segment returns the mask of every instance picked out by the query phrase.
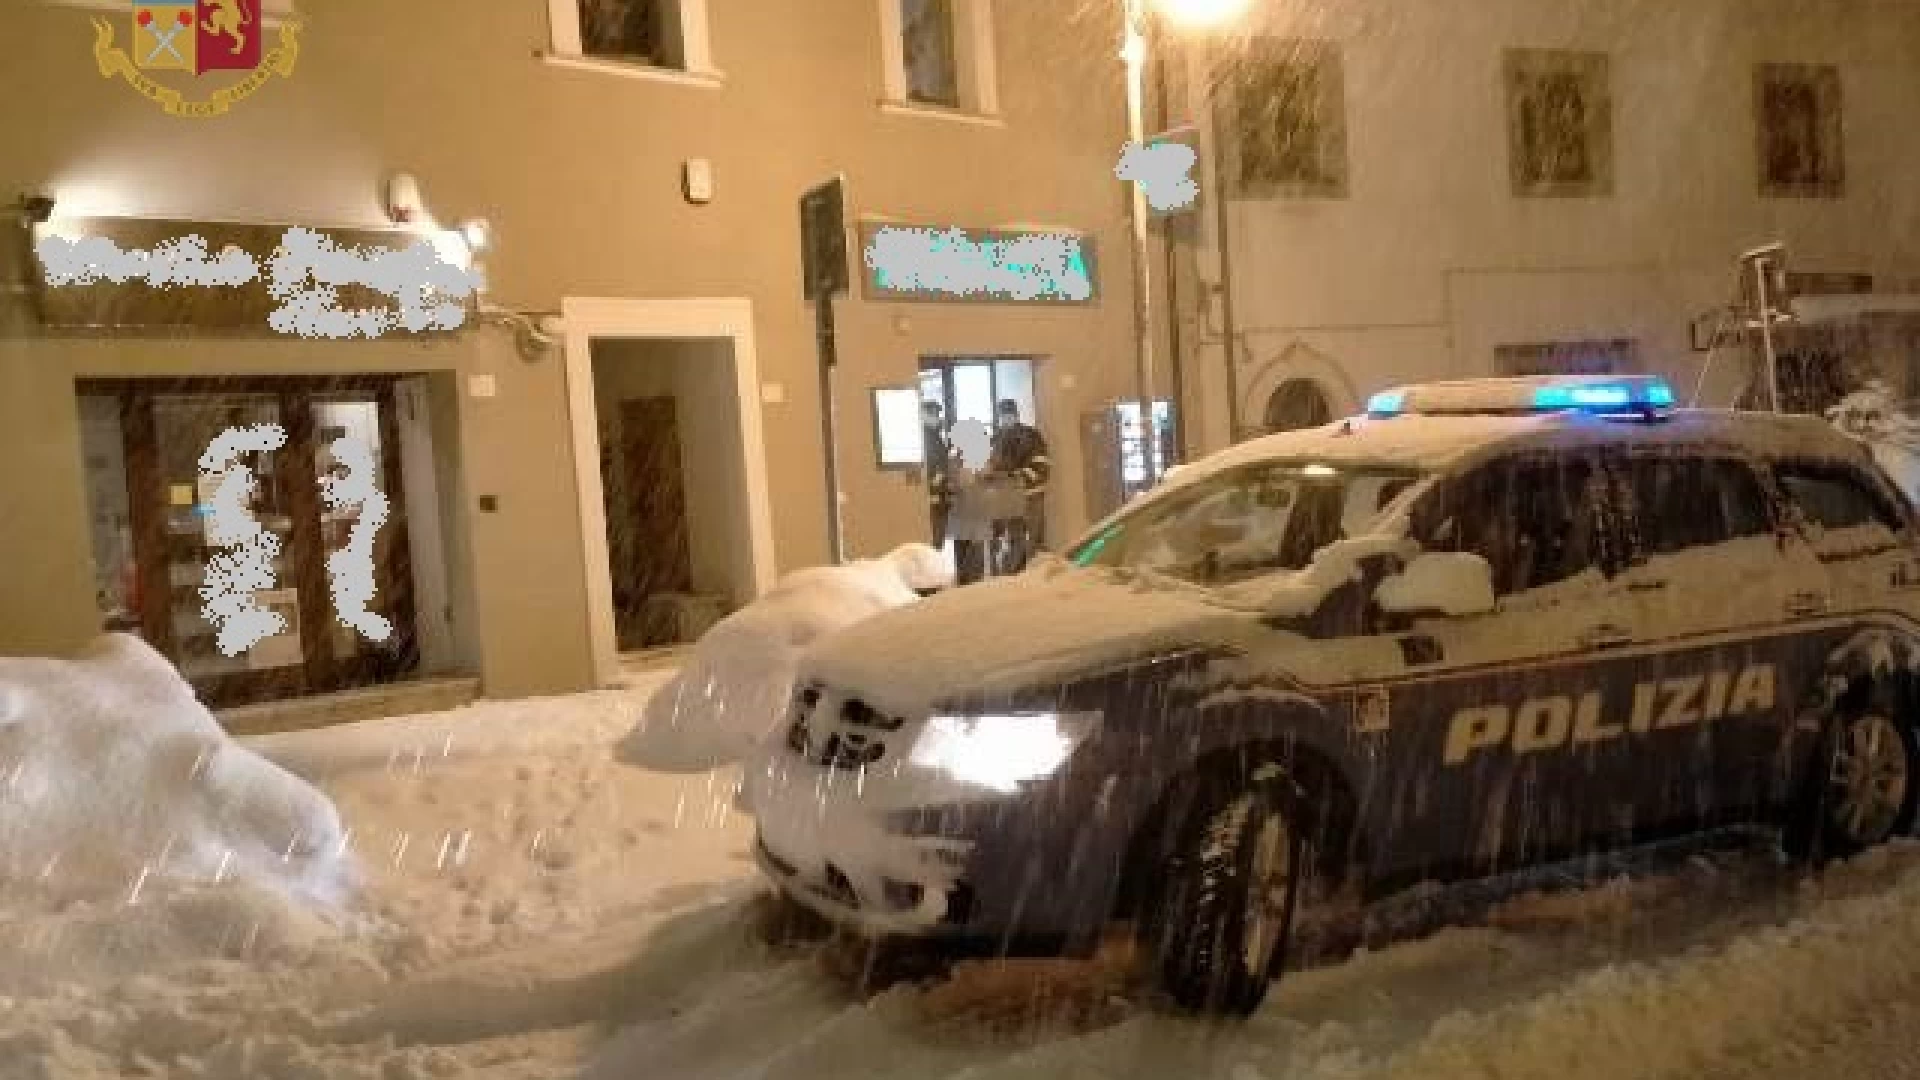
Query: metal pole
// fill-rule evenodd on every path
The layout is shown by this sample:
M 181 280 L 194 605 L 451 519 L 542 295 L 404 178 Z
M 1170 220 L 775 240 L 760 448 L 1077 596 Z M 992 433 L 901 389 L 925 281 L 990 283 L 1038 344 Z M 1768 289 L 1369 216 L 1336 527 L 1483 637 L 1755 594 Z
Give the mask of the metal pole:
M 1764 257 L 1753 260 L 1757 303 L 1771 411 L 1777 413 L 1781 412 L 1776 356 L 1772 330 L 1773 316 L 1768 286 L 1768 265 Z
M 1172 406 L 1169 423 L 1174 451 L 1174 464 L 1191 460 L 1192 449 L 1185 405 L 1188 395 L 1180 303 L 1180 284 L 1179 261 L 1181 247 L 1169 229 L 1164 246 L 1163 272 L 1167 295 L 1170 399 Z M 1167 66 L 1164 62 L 1155 70 L 1155 128 L 1166 129 L 1171 111 Z
M 1154 422 L 1152 367 L 1152 339 L 1148 228 L 1148 209 L 1144 190 L 1138 182 L 1130 184 L 1130 194 L 1134 319 L 1136 339 L 1136 380 L 1140 411 L 1145 485 L 1150 487 L 1157 481 L 1160 454 L 1159 435 Z M 1145 143 L 1144 87 L 1147 56 L 1146 17 L 1141 0 L 1126 0 L 1126 27 L 1121 56 L 1125 62 L 1129 141 L 1137 146 Z
M 1237 333 L 1235 319 L 1228 201 L 1229 197 L 1227 138 L 1230 125 L 1222 120 L 1230 111 L 1222 107 L 1219 83 L 1215 75 L 1215 64 L 1209 63 L 1204 84 L 1208 98 L 1207 107 L 1211 126 L 1213 167 L 1211 171 L 1215 217 L 1214 242 L 1218 256 L 1221 315 L 1222 347 L 1225 364 L 1225 387 L 1228 400 L 1229 446 L 1241 441 L 1243 431 L 1241 389 L 1239 383 Z
M 816 314 L 819 360 L 822 430 L 824 452 L 829 552 L 834 564 L 843 564 L 846 560 L 837 458 L 837 413 L 834 391 L 834 370 L 837 364 L 833 303 L 831 292 L 822 290 L 816 299 Z

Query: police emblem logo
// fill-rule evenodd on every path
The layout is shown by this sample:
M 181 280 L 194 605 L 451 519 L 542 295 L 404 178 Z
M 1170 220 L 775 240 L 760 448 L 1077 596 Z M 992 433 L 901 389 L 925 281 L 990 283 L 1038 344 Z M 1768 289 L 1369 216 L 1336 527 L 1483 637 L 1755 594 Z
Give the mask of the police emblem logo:
M 128 49 L 116 44 L 113 23 L 101 17 L 93 20 L 96 36 L 94 52 L 102 77 L 122 79 L 171 115 L 191 117 L 220 116 L 238 102 L 252 95 L 274 76 L 291 76 L 298 54 L 297 23 L 280 23 L 278 44 L 270 51 L 265 49 L 266 30 L 259 0 L 136 0 L 131 6 L 131 33 Z M 183 72 L 199 83 L 211 73 L 241 73 L 239 78 L 214 87 L 198 100 L 190 99 L 187 92 L 147 73 Z

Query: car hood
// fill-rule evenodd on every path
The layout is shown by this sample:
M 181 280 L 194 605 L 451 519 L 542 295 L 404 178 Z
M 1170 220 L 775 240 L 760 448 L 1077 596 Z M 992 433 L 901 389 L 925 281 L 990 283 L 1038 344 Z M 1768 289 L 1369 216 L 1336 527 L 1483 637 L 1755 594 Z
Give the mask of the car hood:
M 914 716 L 961 695 L 1018 691 L 1054 679 L 1087 673 L 1157 651 L 1178 647 L 1235 646 L 1251 642 L 1261 628 L 1254 614 L 1219 605 L 1206 592 L 1162 578 L 1103 569 L 1056 566 L 960 588 L 902 608 L 886 611 L 831 635 L 812 648 L 803 662 L 803 676 L 860 696 L 879 710 Z

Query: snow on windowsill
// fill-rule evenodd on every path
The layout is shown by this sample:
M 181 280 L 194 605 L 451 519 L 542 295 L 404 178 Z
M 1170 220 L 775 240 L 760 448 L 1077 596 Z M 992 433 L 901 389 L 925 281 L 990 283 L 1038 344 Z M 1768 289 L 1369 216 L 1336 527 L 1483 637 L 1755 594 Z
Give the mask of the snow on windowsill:
M 917 102 L 888 99 L 880 99 L 879 106 L 882 112 L 890 115 L 937 118 L 970 125 L 997 128 L 1005 128 L 1005 121 L 999 113 L 984 113 Z
M 598 58 L 543 51 L 537 54 L 541 61 L 551 66 L 614 75 L 638 80 L 714 89 L 724 87 L 725 74 L 717 70 L 703 71 L 692 71 Z

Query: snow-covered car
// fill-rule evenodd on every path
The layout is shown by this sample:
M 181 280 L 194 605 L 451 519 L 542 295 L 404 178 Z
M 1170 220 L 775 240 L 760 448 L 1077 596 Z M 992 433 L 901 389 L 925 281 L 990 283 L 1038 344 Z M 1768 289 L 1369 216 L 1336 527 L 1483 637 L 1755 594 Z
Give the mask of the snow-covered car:
M 1412 885 L 1504 873 L 1676 834 L 1754 824 L 1780 828 L 1788 848 L 1817 858 L 1858 851 L 1910 828 L 1915 812 L 1915 676 L 1920 659 L 1920 538 L 1913 509 L 1858 445 L 1815 417 L 1677 409 L 1663 380 L 1638 377 L 1434 382 L 1375 395 L 1365 416 L 1250 442 L 1214 457 L 1097 526 L 1057 564 L 876 616 L 823 643 L 801 672 L 783 756 L 756 772 L 760 864 L 786 896 L 864 934 L 985 939 L 1004 949 L 1091 947 L 1115 921 L 1131 921 L 1162 990 L 1183 1006 L 1229 1013 L 1255 1009 L 1274 975 L 1337 945 L 1363 905 Z

